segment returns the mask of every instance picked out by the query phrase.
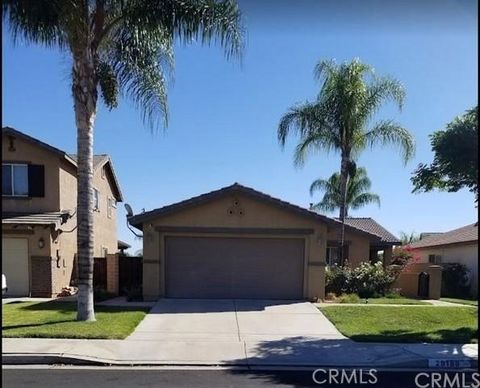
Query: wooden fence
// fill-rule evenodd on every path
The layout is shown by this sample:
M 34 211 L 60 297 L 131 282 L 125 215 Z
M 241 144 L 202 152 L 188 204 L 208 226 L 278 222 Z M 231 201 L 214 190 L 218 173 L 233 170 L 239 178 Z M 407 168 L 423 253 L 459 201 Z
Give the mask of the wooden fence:
M 119 263 L 119 291 L 120 295 L 125 295 L 129 290 L 142 287 L 143 277 L 143 257 L 133 256 L 124 256 L 120 255 L 118 265 Z

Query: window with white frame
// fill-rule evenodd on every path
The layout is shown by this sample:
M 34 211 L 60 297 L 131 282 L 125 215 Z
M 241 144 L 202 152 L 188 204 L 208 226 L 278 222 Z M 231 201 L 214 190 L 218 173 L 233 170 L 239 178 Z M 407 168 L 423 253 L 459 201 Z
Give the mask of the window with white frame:
M 28 180 L 28 164 L 22 164 L 6 163 L 2 165 L 2 196 L 12 196 L 27 197 L 29 193 Z
M 94 188 L 93 191 L 93 206 L 94 210 L 99 211 L 99 197 L 100 195 L 98 190 Z

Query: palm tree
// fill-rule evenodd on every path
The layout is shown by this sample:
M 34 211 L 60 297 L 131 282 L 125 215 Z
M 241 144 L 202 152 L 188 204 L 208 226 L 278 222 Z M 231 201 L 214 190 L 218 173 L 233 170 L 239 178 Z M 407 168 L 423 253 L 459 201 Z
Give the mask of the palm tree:
M 142 117 L 153 130 L 160 123 L 167 125 L 167 104 L 166 79 L 173 67 L 173 47 L 175 37 L 186 43 L 195 39 L 203 43 L 218 42 L 225 51 L 227 58 L 241 56 L 243 42 L 240 12 L 235 0 L 129 0 L 4 0 L 3 5 L 3 16 L 8 22 L 15 41 L 19 37 L 30 43 L 59 48 L 72 58 L 71 77 L 77 135 L 78 169 L 77 209 L 78 300 L 77 320 L 95 320 L 93 305 L 93 228 L 92 179 L 93 133 L 99 94 L 109 109 L 117 107 L 120 92 L 131 99 L 134 104 L 142 113 Z
M 406 233 L 408 232 L 401 231 L 400 234 L 400 240 L 402 244 L 403 245 L 407 245 L 411 244 L 420 240 L 420 235 L 419 235 L 414 232 Z
M 357 168 L 356 173 L 348 182 L 345 211 L 345 217 L 347 217 L 349 209 L 357 209 L 371 203 L 376 203 L 380 207 L 380 199 L 378 195 L 368 192 L 371 187 L 371 182 L 367 175 L 366 169 L 362 167 Z M 342 207 L 342 202 L 341 189 L 340 185 L 341 181 L 339 173 L 334 173 L 328 180 L 318 179 L 313 182 L 310 187 L 310 194 L 312 195 L 317 191 L 324 191 L 325 193 L 322 199 L 319 203 L 312 205 L 311 210 L 327 212 L 331 212 Z
M 408 130 L 391 120 L 384 120 L 371 124 L 372 117 L 386 101 L 393 101 L 401 110 L 405 96 L 405 91 L 401 84 L 395 79 L 375 75 L 373 68 L 356 59 L 338 65 L 333 61 L 321 61 L 316 65 L 314 73 L 316 79 L 323 83 L 315 101 L 294 106 L 281 118 L 278 128 L 278 138 L 281 145 L 285 145 L 287 137 L 292 131 L 299 135 L 300 139 L 295 151 L 295 164 L 300 167 L 311 152 L 329 151 L 339 152 L 341 157 L 340 174 L 340 190 L 342 201 L 340 208 L 340 216 L 342 223 L 340 242 L 344 247 L 344 236 L 348 179 L 355 174 L 356 167 L 355 160 L 366 147 L 391 144 L 400 147 L 405 164 L 413 156 L 415 147 L 413 138 Z

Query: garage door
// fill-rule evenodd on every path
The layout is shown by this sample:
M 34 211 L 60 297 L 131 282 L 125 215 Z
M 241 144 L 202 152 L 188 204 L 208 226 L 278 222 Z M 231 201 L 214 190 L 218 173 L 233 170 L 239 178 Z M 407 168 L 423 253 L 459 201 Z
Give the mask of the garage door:
M 258 299 L 301 299 L 303 295 L 304 255 L 304 239 L 248 238 L 178 237 L 166 237 L 166 293 L 167 297 L 190 298 L 235 298 Z
M 28 253 L 28 240 L 20 238 L 2 238 L 2 272 L 6 277 L 8 289 L 7 295 L 12 296 L 29 296 L 29 276 Z

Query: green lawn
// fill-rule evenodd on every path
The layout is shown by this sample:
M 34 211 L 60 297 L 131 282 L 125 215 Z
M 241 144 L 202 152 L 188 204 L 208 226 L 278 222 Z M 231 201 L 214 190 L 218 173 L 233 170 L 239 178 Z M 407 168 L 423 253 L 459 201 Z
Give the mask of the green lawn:
M 452 307 L 422 306 L 418 307 L 408 306 L 393 307 L 383 306 L 372 306 L 368 308 L 357 306 L 325 306 L 320 309 L 345 336 L 349 337 L 353 340 L 363 342 L 402 342 L 463 343 L 478 342 L 478 323 L 476 310 L 469 307 Z
M 52 301 L 54 302 L 31 302 L 11 303 L 2 305 L 2 337 L 59 338 L 102 339 L 124 339 L 131 333 L 148 312 L 149 308 L 144 308 L 95 306 L 96 322 L 76 322 L 76 303 Z
M 439 299 L 442 301 L 448 302 L 461 304 L 474 306 L 478 306 L 478 301 L 476 300 L 463 299 L 451 298 L 443 298 L 443 297 Z

